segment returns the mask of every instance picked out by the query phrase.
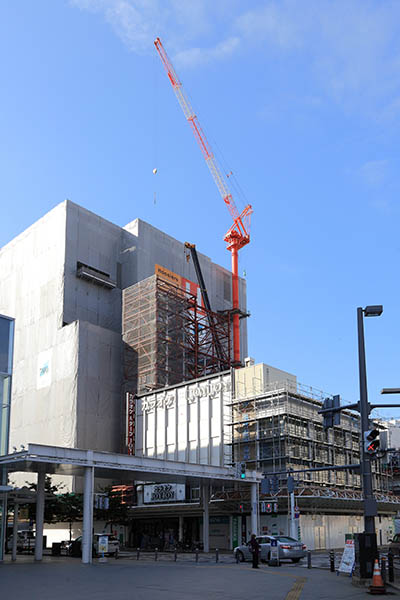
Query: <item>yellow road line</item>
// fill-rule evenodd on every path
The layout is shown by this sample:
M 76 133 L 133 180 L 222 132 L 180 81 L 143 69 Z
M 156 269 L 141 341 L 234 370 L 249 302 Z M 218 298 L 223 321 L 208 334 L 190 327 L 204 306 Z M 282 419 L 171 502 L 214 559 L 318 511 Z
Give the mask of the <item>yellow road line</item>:
M 295 580 L 295 581 L 291 589 L 288 593 L 285 599 L 286 600 L 298 600 L 299 598 L 305 583 L 307 579 L 308 578 L 300 577 Z

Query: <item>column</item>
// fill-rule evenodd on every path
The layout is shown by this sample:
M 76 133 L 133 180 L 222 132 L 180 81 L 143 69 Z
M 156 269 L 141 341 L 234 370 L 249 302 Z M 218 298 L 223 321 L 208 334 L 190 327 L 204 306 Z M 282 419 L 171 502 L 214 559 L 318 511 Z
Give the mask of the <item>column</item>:
M 84 491 L 83 514 L 82 554 L 82 562 L 88 564 L 92 563 L 92 552 L 93 530 L 93 506 L 94 468 L 90 466 L 91 467 L 85 467 L 84 480 Z
M 16 561 L 17 547 L 18 525 L 18 518 L 19 506 L 17 502 L 15 502 L 14 505 L 13 527 L 13 533 L 12 554 L 12 561 Z
M 203 546 L 204 552 L 209 552 L 209 484 L 203 484 L 202 487 L 203 495 L 202 493 L 203 499 Z
M 179 517 L 179 529 L 178 538 L 179 542 L 183 543 L 183 534 L 184 522 L 184 518 L 181 514 Z
M 41 561 L 43 554 L 43 530 L 44 518 L 45 496 L 45 472 L 39 472 L 37 478 L 36 508 L 36 523 L 35 546 L 35 561 Z
M 256 533 L 254 534 L 258 535 L 258 530 L 257 507 L 257 483 L 251 483 L 251 534 Z

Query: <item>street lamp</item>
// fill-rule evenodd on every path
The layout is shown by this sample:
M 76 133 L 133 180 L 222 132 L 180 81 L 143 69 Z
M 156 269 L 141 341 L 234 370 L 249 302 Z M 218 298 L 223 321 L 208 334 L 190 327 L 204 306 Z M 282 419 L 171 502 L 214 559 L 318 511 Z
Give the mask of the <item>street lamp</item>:
M 364 433 L 369 430 L 369 415 L 371 408 L 368 402 L 366 367 L 363 317 L 369 317 L 380 316 L 383 311 L 383 305 L 372 305 L 364 308 L 358 307 L 357 312 L 358 338 L 359 364 L 360 398 L 361 434 L 361 440 L 364 440 Z M 371 467 L 371 458 L 366 451 L 362 442 L 361 447 L 361 466 L 363 485 L 364 507 L 364 527 L 366 533 L 375 533 L 375 517 L 377 513 L 377 505 L 373 493 Z

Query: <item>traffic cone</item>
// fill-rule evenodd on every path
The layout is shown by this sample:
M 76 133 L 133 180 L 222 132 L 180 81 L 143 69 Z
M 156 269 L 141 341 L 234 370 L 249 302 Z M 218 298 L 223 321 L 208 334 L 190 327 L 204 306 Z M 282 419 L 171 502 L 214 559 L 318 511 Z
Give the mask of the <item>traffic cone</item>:
M 370 586 L 369 590 L 371 594 L 385 594 L 386 590 L 385 585 L 382 578 L 380 569 L 378 559 L 375 559 L 374 569 L 373 574 L 372 583 Z

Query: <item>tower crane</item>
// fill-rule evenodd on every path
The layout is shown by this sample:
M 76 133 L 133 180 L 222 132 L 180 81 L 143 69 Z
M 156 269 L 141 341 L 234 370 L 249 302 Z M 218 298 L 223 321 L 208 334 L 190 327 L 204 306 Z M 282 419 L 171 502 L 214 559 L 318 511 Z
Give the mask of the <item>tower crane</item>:
M 232 310 L 233 336 L 233 366 L 240 366 L 240 326 L 239 319 L 241 312 L 239 306 L 238 251 L 250 242 L 249 230 L 250 226 L 250 217 L 253 211 L 250 203 L 239 213 L 230 190 L 213 153 L 212 149 L 206 137 L 176 72 L 158 36 L 154 43 L 165 69 L 178 101 L 199 145 L 207 165 L 216 184 L 220 194 L 232 217 L 233 223 L 225 235 L 224 240 L 227 244 L 227 249 L 231 252 L 232 270 Z

